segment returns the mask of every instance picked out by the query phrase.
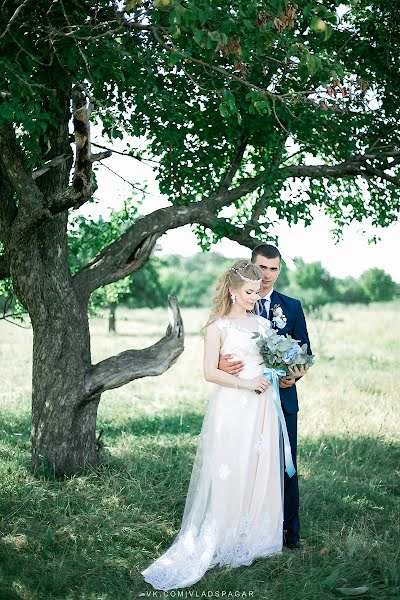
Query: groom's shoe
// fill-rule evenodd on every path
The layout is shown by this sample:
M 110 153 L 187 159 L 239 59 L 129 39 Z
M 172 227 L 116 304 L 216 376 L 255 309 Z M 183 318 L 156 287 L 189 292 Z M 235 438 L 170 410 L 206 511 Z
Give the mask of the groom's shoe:
M 287 547 L 288 549 L 297 550 L 301 550 L 304 548 L 300 541 L 301 540 L 289 540 L 291 539 L 287 537 L 287 530 L 283 530 L 283 546 Z
M 292 542 L 288 541 L 283 544 L 283 545 L 289 549 L 294 550 L 303 550 L 304 548 L 300 541 L 296 541 Z

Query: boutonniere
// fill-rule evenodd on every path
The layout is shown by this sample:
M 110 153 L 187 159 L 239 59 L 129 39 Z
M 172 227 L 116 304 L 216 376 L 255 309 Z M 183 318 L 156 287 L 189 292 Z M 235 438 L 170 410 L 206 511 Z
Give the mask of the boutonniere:
M 283 312 L 282 308 L 279 304 L 275 304 L 272 308 L 272 316 L 273 314 L 272 322 L 273 326 L 275 326 L 279 329 L 280 329 L 284 328 L 287 322 L 287 319 Z

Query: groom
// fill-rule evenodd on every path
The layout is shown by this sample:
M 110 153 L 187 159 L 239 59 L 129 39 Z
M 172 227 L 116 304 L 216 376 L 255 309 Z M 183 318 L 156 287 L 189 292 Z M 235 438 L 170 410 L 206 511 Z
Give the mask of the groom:
M 253 249 L 251 261 L 260 267 L 263 273 L 259 302 L 260 314 L 271 321 L 274 326 L 274 316 L 281 326 L 286 321 L 284 327 L 276 329 L 277 333 L 283 335 L 287 334 L 299 341 L 300 345 L 306 343 L 308 347 L 308 353 L 312 354 L 304 315 L 300 301 L 275 291 L 274 286 L 281 269 L 281 254 L 275 246 L 268 244 L 260 244 Z M 299 503 L 299 494 L 296 457 L 297 451 L 297 421 L 298 403 L 296 385 L 296 377 L 279 379 L 281 404 L 284 414 L 291 447 L 293 461 L 296 472 L 291 478 L 284 471 L 284 505 L 283 544 L 290 549 L 301 549 L 300 536 Z M 235 361 L 229 362 L 230 355 L 221 356 L 218 368 L 231 374 L 237 374 L 242 370 L 244 365 L 241 361 Z

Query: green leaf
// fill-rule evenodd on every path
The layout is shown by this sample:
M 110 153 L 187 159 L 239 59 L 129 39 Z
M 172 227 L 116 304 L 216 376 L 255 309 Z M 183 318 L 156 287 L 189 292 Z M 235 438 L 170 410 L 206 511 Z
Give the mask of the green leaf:
M 310 75 L 311 76 L 315 75 L 321 67 L 321 59 L 317 56 L 309 53 L 307 56 L 307 68 Z
M 230 113 L 229 112 L 228 106 L 223 102 L 222 101 L 219 105 L 219 109 L 221 116 L 225 118 L 229 116 Z
M 200 47 L 204 47 L 207 41 L 207 34 L 202 30 L 197 30 L 194 35 L 193 38 L 196 44 L 200 46 Z
M 264 115 L 266 114 L 269 115 L 271 114 L 271 105 L 270 101 L 267 97 L 265 100 L 259 101 L 254 102 L 254 106 L 258 113 Z
M 329 39 L 332 36 L 333 30 L 332 26 L 329 24 L 327 24 L 326 27 L 324 34 L 324 39 L 325 41 Z
M 208 32 L 208 36 L 214 41 L 216 42 L 220 42 L 221 38 L 221 34 L 217 31 L 210 31 L 212 32 Z

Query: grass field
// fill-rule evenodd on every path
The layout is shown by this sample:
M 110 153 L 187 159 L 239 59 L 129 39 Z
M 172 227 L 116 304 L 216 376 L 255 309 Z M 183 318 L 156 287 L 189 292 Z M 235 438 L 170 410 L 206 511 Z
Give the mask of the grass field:
M 161 377 L 143 379 L 104 394 L 99 412 L 98 429 L 103 429 L 102 463 L 98 471 L 64 481 L 37 480 L 29 473 L 30 445 L 30 411 L 31 331 L 0 321 L 0 599 L 47 600 L 126 600 L 141 597 L 219 597 L 249 597 L 276 600 L 325 600 L 357 594 L 361 598 L 393 599 L 400 597 L 399 556 L 400 552 L 399 347 L 400 332 L 399 303 L 364 306 L 331 306 L 329 318 L 309 321 L 309 329 L 317 364 L 299 384 L 300 405 L 298 462 L 303 552 L 284 550 L 282 555 L 256 560 L 252 566 L 235 569 L 215 567 L 190 591 L 156 592 L 144 582 L 139 572 L 170 545 L 179 529 L 196 443 L 211 386 L 201 378 L 202 342 L 198 332 L 205 319 L 205 310 L 183 310 L 186 333 L 185 351 L 176 365 Z M 117 336 L 108 336 L 105 320 L 91 320 L 93 358 L 95 362 L 113 353 L 149 345 L 164 334 L 167 321 L 166 310 L 121 311 Z

